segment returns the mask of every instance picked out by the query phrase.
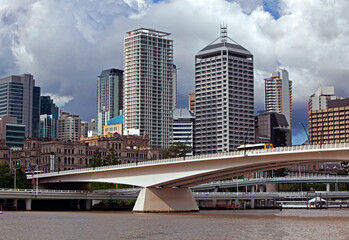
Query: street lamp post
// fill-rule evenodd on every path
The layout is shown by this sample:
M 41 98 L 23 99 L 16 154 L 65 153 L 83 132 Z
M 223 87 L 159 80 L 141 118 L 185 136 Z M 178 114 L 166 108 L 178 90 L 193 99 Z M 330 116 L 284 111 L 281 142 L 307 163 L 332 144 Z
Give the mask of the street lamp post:
M 10 161 L 10 175 L 12 175 L 12 149 L 10 146 L 10 153 L 9 151 Z
M 36 164 L 36 195 L 38 195 L 38 164 Z
M 17 168 L 15 166 L 14 171 L 14 190 L 16 190 L 16 172 Z

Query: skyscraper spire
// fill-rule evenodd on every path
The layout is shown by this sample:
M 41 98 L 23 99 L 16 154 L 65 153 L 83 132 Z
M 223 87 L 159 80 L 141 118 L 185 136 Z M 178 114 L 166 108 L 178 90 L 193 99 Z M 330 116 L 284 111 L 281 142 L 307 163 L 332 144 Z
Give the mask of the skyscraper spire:
M 220 35 L 221 41 L 222 43 L 226 43 L 227 41 L 227 26 L 223 24 L 222 23 L 220 27 L 221 33 L 221 37 Z

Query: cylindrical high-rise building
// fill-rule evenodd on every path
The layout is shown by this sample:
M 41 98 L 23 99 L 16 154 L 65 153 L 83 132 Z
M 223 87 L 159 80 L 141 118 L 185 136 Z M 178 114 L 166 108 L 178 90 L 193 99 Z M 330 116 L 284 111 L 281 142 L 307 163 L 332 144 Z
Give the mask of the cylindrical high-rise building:
M 172 134 L 173 85 L 173 40 L 169 39 L 170 34 L 165 32 L 158 31 L 150 29 L 141 28 L 126 33 L 128 34 L 124 41 L 124 129 L 126 134 L 130 134 L 149 135 L 150 145 L 165 148 L 169 145 Z

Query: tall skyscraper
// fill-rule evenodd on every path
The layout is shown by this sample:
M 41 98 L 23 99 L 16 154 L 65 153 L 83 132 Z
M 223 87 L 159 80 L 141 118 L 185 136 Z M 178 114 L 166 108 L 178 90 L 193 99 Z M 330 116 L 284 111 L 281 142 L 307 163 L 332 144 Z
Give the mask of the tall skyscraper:
M 70 113 L 64 112 L 61 109 L 60 114 L 60 118 L 58 122 L 58 138 L 63 140 L 66 141 L 70 141 L 74 142 L 80 140 L 81 132 L 81 121 L 78 115 L 75 115 Z
M 124 108 L 125 132 L 138 132 L 140 136 L 149 135 L 150 145 L 164 148 L 169 146 L 172 133 L 172 118 L 173 96 L 173 40 L 169 39 L 170 33 L 163 32 L 150 29 L 141 28 L 128 32 L 124 42 Z
M 57 136 L 57 128 L 59 109 L 53 101 L 50 96 L 41 96 L 40 99 L 40 138 L 56 138 Z
M 123 107 L 123 70 L 116 69 L 112 69 L 104 70 L 101 74 L 97 79 L 97 135 L 103 135 L 103 129 L 105 125 L 107 125 L 108 120 L 120 114 Z
M 265 110 L 269 113 L 274 112 L 285 115 L 287 121 L 291 130 L 292 128 L 292 82 L 289 78 L 288 71 L 284 69 L 280 69 L 277 71 L 272 73 L 271 77 L 265 79 Z
M 26 126 L 25 131 L 25 137 L 39 137 L 39 133 L 40 111 L 40 87 L 35 87 L 35 81 L 32 74 L 24 74 L 19 76 L 14 76 L 14 75 L 0 79 L 0 116 L 16 117 L 18 123 L 22 123 Z
M 221 26 L 221 36 L 212 43 L 201 50 L 195 57 L 195 84 L 196 106 L 195 135 L 195 154 L 201 154 L 233 151 L 240 145 L 254 143 L 254 99 L 253 56 L 249 51 L 231 39 L 227 35 L 227 27 Z
M 308 112 L 312 111 L 313 110 L 319 110 L 326 109 L 328 104 L 328 101 L 333 100 L 341 99 L 343 98 L 334 95 L 334 87 L 332 86 L 323 86 L 325 87 L 320 87 L 315 93 L 310 96 L 308 103 Z

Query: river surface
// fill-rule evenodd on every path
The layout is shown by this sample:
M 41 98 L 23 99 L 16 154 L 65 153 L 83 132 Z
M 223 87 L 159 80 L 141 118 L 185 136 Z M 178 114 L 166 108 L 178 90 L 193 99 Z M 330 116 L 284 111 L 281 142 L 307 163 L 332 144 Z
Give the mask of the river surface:
M 21 240 L 27 240 L 74 239 L 101 239 L 105 240 L 112 239 L 238 239 L 314 239 L 318 240 L 323 239 L 349 239 L 349 209 L 305 210 L 267 210 L 217 211 L 201 211 L 197 213 L 175 214 L 134 214 L 130 212 L 46 212 L 39 211 L 23 212 L 18 211 L 4 212 L 0 216 L 0 239 Z

